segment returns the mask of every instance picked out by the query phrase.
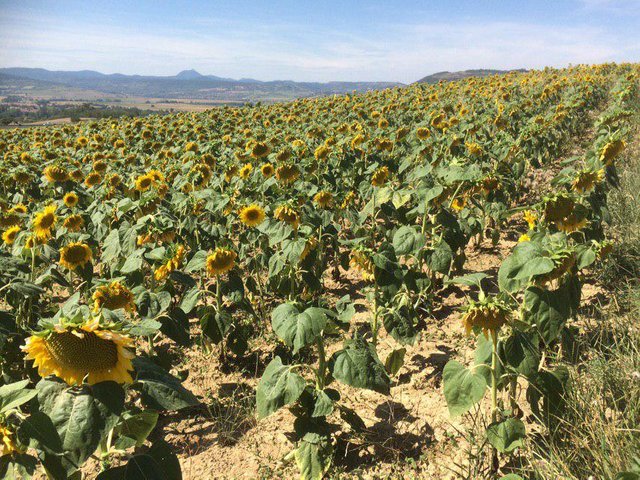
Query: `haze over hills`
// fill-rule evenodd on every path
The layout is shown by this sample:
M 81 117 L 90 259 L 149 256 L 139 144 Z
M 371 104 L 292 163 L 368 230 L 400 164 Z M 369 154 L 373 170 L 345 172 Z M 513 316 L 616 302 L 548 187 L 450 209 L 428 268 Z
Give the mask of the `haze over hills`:
M 473 69 L 469 70 L 459 71 L 454 72 L 444 71 L 435 73 L 422 78 L 415 83 L 426 83 L 430 84 L 437 83 L 442 80 L 449 81 L 453 81 L 471 77 L 482 77 L 497 74 L 505 74 L 513 71 L 522 72 L 526 72 L 526 69 L 506 70 L 484 69 Z
M 210 75 L 204 75 L 194 70 L 185 70 L 173 76 L 157 76 L 106 74 L 91 70 L 73 71 L 54 71 L 38 68 L 0 68 L 0 88 L 7 93 L 16 94 L 20 92 L 6 92 L 13 78 L 23 84 L 25 79 L 78 89 L 86 89 L 113 95 L 134 97 L 213 100 L 222 101 L 249 101 L 282 100 L 303 97 L 380 89 L 403 85 L 398 82 L 298 82 L 285 80 L 265 81 L 250 79 L 242 79 L 238 80 Z

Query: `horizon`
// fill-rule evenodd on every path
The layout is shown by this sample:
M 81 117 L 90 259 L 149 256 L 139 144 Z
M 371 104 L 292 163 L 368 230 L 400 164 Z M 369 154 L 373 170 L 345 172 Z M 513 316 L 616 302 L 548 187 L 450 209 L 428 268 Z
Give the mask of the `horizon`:
M 255 79 L 260 81 L 331 82 L 392 82 L 411 83 L 433 73 L 478 69 L 508 70 L 566 66 L 572 64 L 638 61 L 640 57 L 640 0 L 569 0 L 560 2 L 538 1 L 520 4 L 485 0 L 423 5 L 416 0 L 409 0 L 390 5 L 377 0 L 364 4 L 332 0 L 321 5 L 301 5 L 291 0 L 282 0 L 265 5 L 254 2 L 225 0 L 202 6 L 195 1 L 154 3 L 147 0 L 130 5 L 121 0 L 114 0 L 90 6 L 78 1 L 51 3 L 29 0 L 17 4 L 0 0 L 0 68 L 41 68 L 58 71 L 92 70 L 107 74 L 151 76 L 175 76 L 177 72 L 194 69 L 202 74 L 233 79 Z

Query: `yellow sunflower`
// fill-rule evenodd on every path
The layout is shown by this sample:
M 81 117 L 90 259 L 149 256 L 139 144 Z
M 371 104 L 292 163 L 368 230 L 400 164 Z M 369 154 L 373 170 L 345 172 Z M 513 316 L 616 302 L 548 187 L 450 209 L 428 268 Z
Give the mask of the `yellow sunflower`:
M 134 302 L 134 298 L 132 293 L 128 288 L 117 281 L 114 281 L 109 284 L 101 286 L 97 288 L 92 297 L 94 304 L 94 310 L 98 311 L 103 308 L 111 310 L 123 309 L 128 312 L 135 312 L 136 306 Z
M 140 192 L 144 192 L 146 191 L 152 186 L 153 182 L 153 178 L 149 175 L 144 175 L 138 176 L 135 181 L 135 189 Z
M 65 194 L 63 198 L 64 205 L 70 208 L 74 207 L 78 202 L 78 196 L 74 192 L 70 192 L 66 194 Z
M 9 245 L 13 244 L 18 234 L 21 230 L 22 229 L 18 226 L 12 226 L 4 232 L 3 232 L 2 236 L 2 240 L 3 240 L 5 244 Z
M 276 169 L 275 174 L 278 181 L 284 184 L 290 184 L 294 182 L 299 176 L 300 172 L 298 168 L 294 165 L 282 165 Z
M 332 193 L 327 191 L 319 191 L 314 197 L 314 201 L 317 203 L 319 207 L 324 208 L 329 208 L 334 204 L 334 199 Z
M 61 266 L 73 271 L 79 266 L 83 266 L 92 259 L 92 252 L 90 248 L 87 244 L 80 242 L 74 242 L 60 249 L 60 258 L 59 262 Z
M 374 265 L 372 260 L 369 255 L 365 252 L 361 250 L 352 250 L 349 265 L 350 263 L 350 267 L 354 268 L 361 273 L 362 279 L 367 282 L 373 282 L 375 278 L 374 273 Z
M 252 204 L 243 208 L 240 212 L 239 217 L 242 222 L 243 223 L 248 226 L 251 227 L 257 226 L 263 222 L 265 218 L 265 213 L 263 208 L 256 204 Z
M 69 177 L 67 170 L 62 167 L 55 165 L 51 165 L 46 167 L 43 171 L 43 173 L 48 182 L 53 183 L 61 183 L 66 181 Z
M 91 172 L 85 179 L 85 185 L 89 188 L 93 187 L 97 185 L 102 181 L 102 177 L 99 173 L 95 172 Z
M 0 424 L 0 456 L 10 455 L 14 453 L 24 453 L 24 450 L 19 447 L 16 440 L 16 436 L 15 431 L 6 425 Z
M 579 173 L 572 183 L 572 187 L 576 192 L 583 193 L 587 193 L 591 191 L 604 177 L 604 171 L 605 170 L 601 169 L 597 171 L 584 171 Z
M 22 349 L 26 354 L 26 359 L 33 360 L 40 376 L 56 375 L 70 385 L 81 385 L 86 378 L 89 385 L 105 381 L 114 381 L 121 384 L 128 384 L 134 382 L 130 373 L 133 369 L 131 361 L 136 355 L 128 349 L 133 345 L 133 341 L 129 336 L 109 327 L 102 327 L 97 319 L 88 319 L 79 324 L 67 323 L 64 318 L 50 330 L 37 333 L 28 338 Z
M 602 149 L 600 155 L 600 160 L 607 165 L 611 165 L 617 156 L 623 151 L 626 146 L 624 141 L 619 139 L 608 142 Z
M 269 146 L 265 143 L 261 142 L 256 142 L 251 149 L 251 155 L 252 157 L 257 159 L 265 157 L 269 154 L 271 150 Z
M 247 179 L 250 175 L 253 170 L 253 168 L 252 164 L 248 163 L 247 163 L 240 169 L 239 176 L 243 179 Z
M 274 175 L 275 170 L 272 164 L 270 163 L 266 163 L 261 166 L 261 171 L 262 175 L 266 178 L 268 178 Z
M 538 216 L 536 212 L 532 210 L 525 210 L 523 214 L 523 218 L 527 223 L 529 227 L 530 230 L 534 229 L 537 219 L 538 221 Z
M 206 266 L 209 276 L 216 277 L 225 273 L 234 267 L 237 254 L 231 250 L 219 247 L 215 249 L 213 253 L 208 256 L 206 260 Z
M 40 239 L 45 239 L 49 238 L 57 220 L 57 216 L 55 215 L 56 207 L 55 205 L 46 206 L 43 211 L 37 213 L 34 218 L 33 223 L 33 229 L 36 237 Z

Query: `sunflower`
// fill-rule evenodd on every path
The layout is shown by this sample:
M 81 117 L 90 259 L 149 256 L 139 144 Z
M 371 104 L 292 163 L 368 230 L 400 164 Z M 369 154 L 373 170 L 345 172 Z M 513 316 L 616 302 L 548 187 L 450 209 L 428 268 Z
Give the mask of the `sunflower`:
M 73 192 L 68 192 L 70 193 L 65 194 L 63 198 L 64 205 L 70 208 L 74 207 L 78 202 L 78 198 L 77 194 Z
M 102 180 L 102 176 L 97 172 L 91 172 L 85 179 L 84 184 L 89 188 L 93 187 L 99 184 Z
M 608 142 L 602 149 L 600 155 L 600 160 L 607 165 L 611 165 L 615 159 L 624 149 L 626 145 L 624 141 L 619 139 Z
M 172 272 L 179 269 L 182 265 L 186 254 L 186 248 L 182 245 L 178 245 L 175 250 L 174 255 L 164 264 L 157 268 L 154 272 L 154 278 L 158 281 L 162 281 Z
M 265 157 L 269 154 L 271 150 L 269 146 L 265 143 L 261 142 L 256 142 L 251 149 L 251 156 L 254 158 L 259 159 Z
M 388 179 L 389 175 L 389 171 L 388 167 L 384 166 L 376 170 L 373 175 L 370 183 L 374 186 L 379 187 L 384 185 Z
M 69 216 L 64 220 L 63 225 L 69 232 L 77 232 L 82 229 L 84 225 L 84 221 L 81 215 L 77 214 L 74 214 Z
M 81 169 L 74 169 L 70 174 L 70 178 L 76 182 L 80 182 L 83 178 L 84 175 Z
M 371 282 L 375 280 L 374 273 L 374 265 L 372 260 L 367 252 L 358 249 L 351 252 L 351 257 L 349 262 L 350 266 L 354 268 L 360 272 L 363 280 L 367 282 Z
M 452 208 L 456 211 L 460 211 L 466 207 L 467 203 L 467 198 L 465 197 L 459 197 L 454 199 L 451 205 Z
M 239 217 L 242 223 L 250 227 L 256 226 L 260 224 L 264 221 L 265 217 L 265 213 L 263 208 L 256 204 L 252 204 L 243 208 L 240 212 Z
M 345 197 L 343 200 L 342 205 L 341 203 L 340 208 L 344 210 L 345 209 L 355 201 L 356 197 L 356 193 L 352 191 L 350 191 Z
M 12 213 L 26 214 L 28 211 L 27 207 L 23 204 L 19 203 L 14 206 L 7 212 Z
M 3 232 L 2 236 L 2 240 L 3 240 L 5 244 L 9 245 L 13 244 L 17 235 L 21 230 L 22 229 L 18 226 L 12 226 L 4 232 Z
M 318 241 L 316 237 L 311 237 L 306 241 L 305 246 L 300 256 L 300 258 L 299 262 L 301 262 L 314 250 L 315 250 L 318 245 Z
M 83 266 L 92 259 L 92 252 L 89 246 L 81 242 L 74 242 L 60 249 L 60 258 L 59 262 L 61 266 L 73 271 L 79 266 Z
M 33 360 L 40 376 L 56 375 L 70 385 L 81 385 L 85 378 L 90 385 L 105 381 L 114 381 L 121 384 L 128 384 L 134 382 L 130 373 L 133 369 L 131 361 L 136 355 L 128 349 L 134 344 L 131 338 L 112 327 L 102 327 L 97 319 L 88 319 L 79 323 L 67 322 L 64 318 L 50 330 L 36 333 L 28 338 L 22 349 L 26 354 L 26 359 Z
M 518 239 L 518 243 L 526 242 L 531 240 L 530 236 L 526 233 L 521 235 L 520 236 Z
M 94 304 L 94 311 L 98 311 L 103 308 L 114 310 L 123 309 L 128 312 L 135 312 L 136 306 L 134 302 L 134 298 L 132 293 L 128 288 L 117 281 L 114 281 L 109 284 L 101 286 L 97 288 L 92 297 Z
M 62 167 L 55 165 L 51 165 L 46 167 L 43 171 L 43 173 L 48 182 L 53 183 L 61 183 L 66 181 L 69 177 L 67 170 Z
M 297 229 L 300 224 L 300 215 L 292 208 L 286 205 L 282 205 L 277 208 L 274 213 L 275 218 L 291 226 L 292 228 Z
M 571 233 L 580 230 L 584 229 L 588 224 L 588 220 L 583 215 L 572 213 L 565 218 L 561 220 L 556 221 L 555 224 L 560 231 L 567 233 Z
M 246 163 L 240 170 L 239 174 L 240 178 L 245 179 L 247 179 L 250 175 L 253 170 L 253 168 L 252 164 L 248 163 Z
M 318 147 L 317 147 L 314 152 L 314 156 L 316 160 L 321 161 L 325 160 L 327 158 L 331 151 L 326 145 L 322 145 Z
M 16 432 L 7 425 L 0 424 L 0 456 L 10 455 L 14 453 L 24 453 L 24 450 L 19 447 L 16 440 Z
M 510 310 L 505 306 L 495 301 L 488 300 L 483 303 L 475 304 L 471 305 L 463 316 L 462 321 L 464 327 L 467 335 L 471 333 L 475 327 L 482 330 L 486 337 L 489 331 L 494 335 L 499 328 L 508 322 L 510 315 Z
M 213 253 L 208 256 L 206 260 L 206 266 L 209 276 L 216 277 L 225 273 L 234 267 L 237 254 L 231 250 L 219 247 L 215 249 Z
M 419 140 L 425 140 L 429 138 L 431 134 L 431 131 L 426 127 L 421 127 L 416 130 L 416 135 Z
M 224 178 L 226 182 L 230 182 L 238 173 L 239 169 L 236 165 L 232 165 L 226 169 Z
M 262 165 L 260 170 L 261 170 L 262 175 L 266 178 L 268 178 L 274 175 L 275 170 L 272 164 L 270 163 L 266 163 Z
M 327 191 L 319 191 L 314 197 L 314 201 L 317 203 L 319 207 L 324 208 L 329 208 L 334 204 L 334 199 L 332 193 Z
M 474 156 L 478 156 L 482 154 L 483 153 L 483 149 L 482 148 L 478 143 L 474 142 L 466 142 L 465 145 L 469 153 Z
M 275 174 L 278 181 L 284 184 L 290 184 L 294 182 L 299 176 L 300 172 L 296 165 L 282 165 L 276 169 Z
M 57 220 L 57 216 L 55 215 L 56 207 L 55 205 L 46 206 L 43 211 L 36 214 L 33 223 L 33 229 L 36 237 L 40 239 L 45 239 L 49 238 Z
M 587 193 L 591 191 L 604 177 L 604 171 L 605 170 L 601 169 L 595 172 L 591 171 L 584 171 L 579 173 L 572 183 L 572 189 L 580 193 Z
M 135 189 L 140 192 L 144 192 L 146 191 L 152 186 L 153 182 L 153 178 L 149 175 L 145 174 L 145 175 L 138 176 L 135 181 Z

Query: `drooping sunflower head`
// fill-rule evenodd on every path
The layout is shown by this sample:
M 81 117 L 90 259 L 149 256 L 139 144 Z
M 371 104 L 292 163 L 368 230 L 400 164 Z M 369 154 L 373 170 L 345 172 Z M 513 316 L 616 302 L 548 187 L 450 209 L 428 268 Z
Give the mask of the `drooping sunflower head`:
M 2 237 L 3 242 L 8 245 L 12 245 L 21 229 L 19 226 L 12 226 L 7 229 L 7 230 L 3 232 Z
M 61 266 L 73 271 L 78 267 L 82 267 L 92 259 L 92 252 L 90 248 L 87 244 L 80 242 L 74 242 L 60 249 L 60 258 L 59 262 Z
M 229 249 L 218 247 L 207 257 L 206 262 L 207 273 L 212 277 L 217 277 L 229 271 L 234 267 L 237 254 L 233 251 Z
M 477 303 L 472 303 L 467 309 L 462 318 L 463 325 L 468 336 L 474 330 L 482 330 L 486 337 L 490 331 L 494 335 L 500 328 L 509 321 L 511 315 L 511 311 L 506 305 L 494 298 L 488 298 Z
M 360 272 L 363 280 L 367 282 L 373 282 L 375 278 L 374 273 L 375 268 L 372 259 L 372 252 L 361 248 L 352 250 L 350 257 L 350 266 Z
M 546 220 L 550 222 L 555 222 L 563 220 L 570 215 L 575 207 L 575 203 L 572 198 L 569 197 L 565 194 L 560 194 L 546 200 L 544 207 L 544 215 Z
M 300 224 L 300 214 L 291 207 L 287 205 L 280 205 L 274 212 L 274 217 L 279 220 L 291 226 L 292 228 L 297 229 Z
M 26 359 L 33 360 L 40 376 L 55 375 L 70 385 L 81 385 L 85 378 L 89 385 L 105 381 L 114 381 L 122 385 L 134 382 L 130 373 L 133 369 L 131 360 L 136 355 L 128 349 L 133 345 L 133 340 L 127 335 L 118 330 L 114 325 L 101 326 L 98 318 L 91 318 L 79 321 L 62 318 L 59 323 L 46 330 L 35 333 L 28 339 L 22 349 L 26 354 Z
M 275 174 L 278 181 L 286 185 L 294 182 L 299 176 L 300 172 L 297 166 L 291 165 L 286 164 L 281 166 L 276 169 Z
M 43 171 L 43 173 L 48 182 L 53 183 L 61 183 L 66 181 L 70 177 L 66 169 L 60 166 L 56 165 L 48 165 Z
M 258 159 L 265 157 L 270 153 L 271 149 L 266 143 L 262 142 L 255 142 L 251 149 L 251 157 Z
M 128 312 L 135 312 L 136 308 L 132 292 L 118 281 L 114 281 L 107 285 L 104 285 L 97 288 L 93 295 L 94 306 L 94 310 L 98 311 L 103 308 L 114 310 L 123 309 Z
M 73 192 L 68 192 L 70 193 L 65 194 L 63 198 L 63 201 L 65 205 L 69 208 L 76 206 L 78 202 L 78 198 L 77 194 Z
M 334 198 L 331 192 L 325 191 L 320 191 L 314 196 L 314 200 L 318 205 L 319 207 L 324 208 L 330 208 L 334 202 Z
M 356 198 L 356 194 L 354 191 L 350 191 L 345 196 L 340 207 L 340 208 L 344 210 L 354 202 Z
M 626 146 L 625 142 L 620 139 L 615 139 L 617 140 L 612 140 L 605 144 L 600 153 L 600 161 L 607 165 L 611 165 L 616 158 L 616 157 L 620 155 Z
M 243 208 L 240 212 L 239 217 L 242 223 L 250 227 L 256 226 L 260 224 L 264 221 L 265 217 L 265 212 L 263 208 L 256 204 L 252 204 Z
M 70 215 L 64 220 L 63 225 L 69 232 L 78 232 L 83 228 L 84 224 L 84 220 L 81 215 L 77 214 Z
M 604 177 L 604 171 L 605 170 L 601 169 L 597 171 L 593 171 L 587 170 L 580 172 L 572 182 L 572 189 L 579 193 L 587 193 L 594 189 L 597 184 L 601 182 Z
M 423 141 L 429 138 L 431 134 L 431 131 L 426 127 L 421 127 L 416 130 L 416 135 L 419 140 L 423 140 Z
M 46 239 L 50 237 L 57 220 L 56 211 L 56 205 L 49 205 L 40 212 L 37 212 L 33 220 L 33 228 L 35 236 L 41 239 Z
M 383 186 L 387 181 L 389 177 L 389 171 L 388 167 L 384 166 L 377 169 L 374 173 L 371 180 L 371 185 L 378 187 Z
M 90 173 L 89 173 L 85 179 L 85 185 L 89 188 L 91 188 L 97 185 L 102 181 L 102 177 L 100 173 L 94 171 Z

